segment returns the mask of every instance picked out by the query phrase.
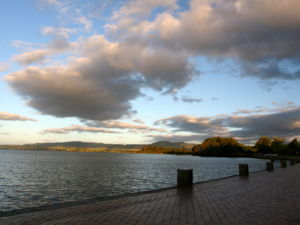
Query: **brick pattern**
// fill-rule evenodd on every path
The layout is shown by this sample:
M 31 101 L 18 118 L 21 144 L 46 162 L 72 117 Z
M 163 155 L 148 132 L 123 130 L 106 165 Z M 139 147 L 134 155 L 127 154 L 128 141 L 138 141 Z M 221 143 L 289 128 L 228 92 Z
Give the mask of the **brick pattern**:
M 0 218 L 0 225 L 59 225 L 64 224 L 77 225 L 91 225 L 95 224 L 104 225 L 217 225 L 264 225 L 268 224 L 281 225 L 300 225 L 300 164 L 283 169 L 276 169 L 272 172 L 261 172 L 252 174 L 248 177 L 233 177 L 194 185 L 193 189 L 175 189 L 123 198 L 67 207 L 53 210 L 28 213 L 5 217 Z

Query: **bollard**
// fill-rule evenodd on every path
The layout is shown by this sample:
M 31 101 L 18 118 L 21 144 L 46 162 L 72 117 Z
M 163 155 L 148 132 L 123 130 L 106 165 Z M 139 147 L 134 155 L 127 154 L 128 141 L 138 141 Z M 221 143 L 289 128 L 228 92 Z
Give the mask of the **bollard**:
M 242 176 L 248 176 L 249 174 L 248 164 L 239 164 L 239 175 Z
M 272 162 L 268 162 L 267 161 L 266 166 L 267 171 L 273 171 L 273 163 Z
M 287 166 L 287 164 L 285 160 L 281 160 L 280 162 L 281 164 L 281 168 L 286 168 Z
M 191 169 L 182 170 L 184 169 L 178 169 L 177 172 L 177 188 L 191 188 L 193 185 L 193 170 Z
M 295 164 L 295 160 L 294 159 L 290 159 L 290 165 L 294 165 Z
M 275 159 L 273 158 L 271 158 L 271 162 L 274 163 L 275 161 Z

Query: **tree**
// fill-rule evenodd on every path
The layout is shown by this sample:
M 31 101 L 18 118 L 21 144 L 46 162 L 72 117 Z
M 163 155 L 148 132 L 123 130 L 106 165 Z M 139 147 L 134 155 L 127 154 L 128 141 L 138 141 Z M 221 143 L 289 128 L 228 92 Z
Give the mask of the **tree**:
M 300 152 L 300 144 L 297 140 L 297 138 L 294 138 L 288 145 L 287 147 L 287 151 L 289 155 L 299 154 Z
M 271 145 L 272 152 L 280 154 L 286 154 L 287 152 L 287 146 L 284 142 L 284 139 L 278 137 L 274 137 Z
M 262 138 L 261 136 L 257 142 L 256 141 L 255 147 L 257 150 L 257 152 L 262 153 L 271 153 L 272 151 L 271 144 L 272 146 L 272 139 L 268 137 L 264 136 L 262 136 Z
M 238 153 L 243 151 L 243 147 L 233 138 L 214 137 L 206 139 L 201 145 L 199 145 L 194 147 L 192 151 L 196 151 L 197 148 L 198 150 L 198 154 L 204 156 L 234 156 Z

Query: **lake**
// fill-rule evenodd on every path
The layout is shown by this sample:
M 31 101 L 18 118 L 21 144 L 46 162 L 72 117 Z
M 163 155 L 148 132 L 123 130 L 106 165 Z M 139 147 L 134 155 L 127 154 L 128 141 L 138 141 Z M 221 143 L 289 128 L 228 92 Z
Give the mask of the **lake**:
M 245 158 L 224 158 L 166 155 L 144 154 L 123 154 L 101 153 L 68 152 L 50 151 L 29 151 L 7 150 L 0 150 L 0 211 L 7 211 L 11 210 L 57 203 L 112 196 L 128 193 L 132 193 L 175 186 L 176 184 L 177 169 L 186 169 L 190 168 L 194 170 L 194 182 L 204 181 L 238 174 L 238 163 L 248 163 L 250 172 L 258 171 L 265 169 L 265 160 Z

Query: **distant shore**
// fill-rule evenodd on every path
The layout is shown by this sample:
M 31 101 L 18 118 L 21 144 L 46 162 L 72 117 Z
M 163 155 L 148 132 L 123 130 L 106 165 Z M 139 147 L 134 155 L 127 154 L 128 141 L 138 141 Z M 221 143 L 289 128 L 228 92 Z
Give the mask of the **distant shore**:
M 66 146 L 65 147 L 66 143 L 51 144 L 45 143 L 47 144 L 39 144 L 17 145 L 0 145 L 0 150 L 25 150 L 40 151 L 44 150 L 49 151 L 55 151 L 78 152 L 90 152 L 113 153 L 137 154 L 185 154 L 192 155 L 192 150 L 191 145 L 187 145 L 188 147 L 181 146 L 167 147 L 169 146 L 164 147 L 153 145 L 124 145 L 102 144 L 98 144 L 100 146 L 96 146 L 97 144 L 93 144 L 96 145 L 91 147 L 73 146 Z M 83 143 L 79 143 L 82 145 L 87 145 L 89 144 Z

